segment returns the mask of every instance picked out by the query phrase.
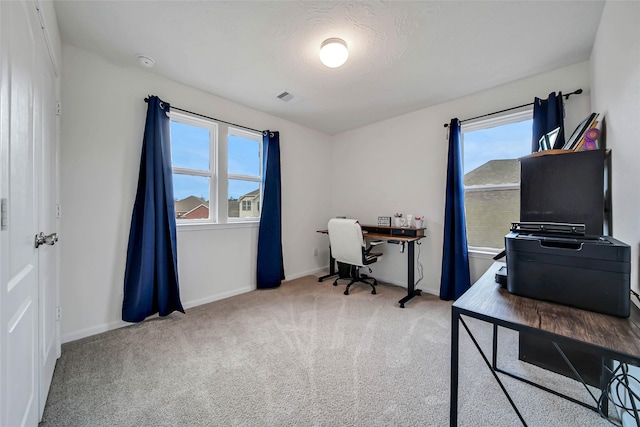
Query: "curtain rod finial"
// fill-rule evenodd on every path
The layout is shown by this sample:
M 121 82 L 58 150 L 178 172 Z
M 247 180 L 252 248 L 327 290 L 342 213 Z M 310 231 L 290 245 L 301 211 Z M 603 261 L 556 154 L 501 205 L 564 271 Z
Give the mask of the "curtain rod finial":
M 565 95 L 564 94 L 565 99 L 570 99 L 568 98 L 572 95 L 579 95 L 583 93 L 583 89 L 579 88 L 573 92 L 569 93 Z

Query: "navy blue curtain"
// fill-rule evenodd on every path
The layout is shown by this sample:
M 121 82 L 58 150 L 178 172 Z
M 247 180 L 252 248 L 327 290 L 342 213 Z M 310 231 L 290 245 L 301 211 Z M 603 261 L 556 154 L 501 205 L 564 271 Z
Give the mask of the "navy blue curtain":
M 139 177 L 136 198 L 133 210 L 129 239 L 124 284 L 124 298 L 122 312 L 122 320 L 130 322 L 139 322 L 156 313 L 164 317 L 177 310 L 184 313 L 179 294 L 177 262 L 176 227 L 172 177 L 170 142 L 170 121 L 167 115 L 170 105 L 151 95 L 148 101 L 148 108 L 142 150 Z
M 563 98 L 561 91 L 557 96 L 554 92 L 549 94 L 547 100 L 542 100 L 536 97 L 534 100 L 533 117 L 532 142 L 532 153 L 538 152 L 539 146 L 539 139 L 544 135 L 556 128 L 560 127 L 560 131 L 552 148 L 557 149 L 561 148 L 565 145 L 564 126 L 564 121 Z
M 262 289 L 278 287 L 284 279 L 281 215 L 281 182 L 280 159 L 279 132 L 264 131 L 263 136 L 263 202 L 259 227 L 257 258 L 257 288 Z
M 469 266 L 464 199 L 463 174 L 461 146 L 461 133 L 459 119 L 451 119 L 449 127 L 449 144 L 445 211 L 444 237 L 440 294 L 440 298 L 444 300 L 455 300 L 471 287 Z

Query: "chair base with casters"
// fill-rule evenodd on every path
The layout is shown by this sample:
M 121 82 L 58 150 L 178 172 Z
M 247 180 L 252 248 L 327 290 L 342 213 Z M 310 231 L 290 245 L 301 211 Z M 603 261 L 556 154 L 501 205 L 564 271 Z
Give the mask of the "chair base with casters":
M 377 294 L 375 286 L 378 284 L 377 279 L 370 277 L 366 275 L 360 275 L 359 271 L 360 267 L 353 265 L 348 265 L 350 274 L 349 277 L 339 277 L 334 281 L 333 286 L 337 286 L 339 280 L 343 279 L 349 279 L 350 281 L 347 285 L 343 295 L 349 295 L 349 290 L 352 285 L 359 282 L 367 284 L 371 286 L 372 288 L 371 294 Z M 371 269 L 368 270 L 371 272 Z
M 333 218 L 328 222 L 328 229 L 332 255 L 338 263 L 339 269 L 348 268 L 349 270 L 348 276 L 340 271 L 340 277 L 333 282 L 336 287 L 339 279 L 346 278 L 350 279 L 350 283 L 346 287 L 344 294 L 349 296 L 349 289 L 355 283 L 360 282 L 369 284 L 372 288 L 372 294 L 376 294 L 376 290 L 377 280 L 366 276 L 360 276 L 359 269 L 361 267 L 369 268 L 369 272 L 371 272 L 369 265 L 375 263 L 382 253 L 371 253 L 372 248 L 385 242 L 381 241 L 371 241 L 368 249 L 364 242 L 362 229 L 357 220 L 353 219 Z M 373 283 L 367 281 L 373 279 Z

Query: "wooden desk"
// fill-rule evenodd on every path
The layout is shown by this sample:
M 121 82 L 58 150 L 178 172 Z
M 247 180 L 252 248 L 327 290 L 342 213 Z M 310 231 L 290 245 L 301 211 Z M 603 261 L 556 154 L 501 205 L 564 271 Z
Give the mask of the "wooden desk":
M 462 314 L 494 324 L 493 365 L 489 365 L 488 360 L 478 347 L 485 361 L 522 422 L 526 425 L 515 405 L 498 377 L 495 360 L 496 350 L 496 335 L 498 326 L 532 334 L 548 339 L 559 346 L 570 343 L 583 346 L 585 351 L 602 356 L 603 362 L 613 360 L 640 366 L 640 310 L 632 304 L 631 316 L 627 318 L 620 318 L 538 300 L 512 295 L 495 282 L 495 272 L 505 263 L 495 262 L 478 281 L 452 305 L 450 423 L 451 427 L 457 425 L 459 339 L 459 324 L 464 322 L 461 318 Z M 583 403 L 569 399 L 584 406 L 590 407 Z
M 402 244 L 407 244 L 407 258 L 408 262 L 407 279 L 407 296 L 403 297 L 399 302 L 401 308 L 404 308 L 406 303 L 414 297 L 421 295 L 421 289 L 415 289 L 415 242 L 425 237 L 425 229 L 393 227 L 384 227 L 372 225 L 361 225 L 361 227 L 366 233 L 362 236 L 368 240 L 382 240 L 388 242 L 396 242 Z M 332 257 L 330 249 L 330 271 L 328 275 L 323 276 L 318 279 L 320 282 L 329 277 L 336 275 L 335 266 L 335 259 Z M 328 230 L 318 230 L 319 233 L 328 234 Z

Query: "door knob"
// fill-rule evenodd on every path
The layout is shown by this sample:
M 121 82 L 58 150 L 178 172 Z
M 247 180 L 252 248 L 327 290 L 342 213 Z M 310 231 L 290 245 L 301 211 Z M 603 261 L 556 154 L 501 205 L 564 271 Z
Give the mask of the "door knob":
M 35 236 L 35 248 L 37 248 L 41 245 L 45 244 L 50 245 L 54 245 L 58 240 L 58 235 L 57 233 L 53 233 L 49 235 L 46 235 L 42 232 L 41 232 Z

